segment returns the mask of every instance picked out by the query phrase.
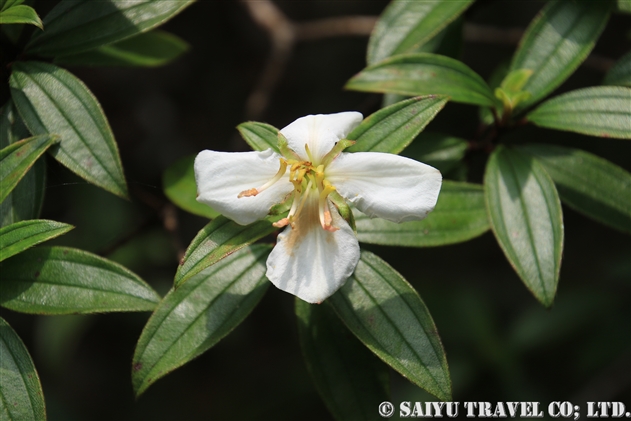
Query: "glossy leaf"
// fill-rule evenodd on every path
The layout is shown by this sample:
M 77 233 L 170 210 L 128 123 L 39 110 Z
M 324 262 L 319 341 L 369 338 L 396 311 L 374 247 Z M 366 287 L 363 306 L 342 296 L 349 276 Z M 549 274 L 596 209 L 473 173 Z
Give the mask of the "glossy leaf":
M 631 87 L 631 51 L 630 51 L 617 61 L 613 67 L 608 71 L 603 81 L 603 85 L 614 85 Z
M 272 222 L 282 219 L 282 216 L 276 216 L 247 225 L 240 225 L 223 216 L 218 216 L 201 230 L 191 242 L 179 266 L 175 276 L 174 283 L 176 288 L 198 273 L 229 255 L 261 238 L 273 232 L 278 229 L 272 226 Z
M 60 147 L 52 151 L 55 159 L 86 180 L 121 197 L 127 197 L 127 188 L 116 143 L 106 118 L 97 100 L 85 85 L 73 75 L 57 66 L 40 62 L 18 62 L 13 65 L 13 70 L 10 80 L 12 96 L 19 112 L 29 130 L 35 134 L 55 133 L 61 137 Z
M 484 80 L 476 73 L 460 61 L 444 56 L 427 53 L 415 53 L 395 56 L 373 65 L 369 66 L 349 80 L 346 85 L 347 89 L 362 91 L 385 93 L 393 93 L 416 96 L 421 95 L 440 95 L 449 96 L 452 101 L 485 106 L 494 106 L 496 101 L 493 93 Z
M 153 67 L 165 65 L 177 58 L 189 49 L 189 45 L 182 39 L 165 31 L 153 30 L 116 43 L 99 47 L 95 49 L 73 55 L 57 56 L 54 60 L 55 64 L 82 66 L 138 66 Z
M 408 157 L 430 165 L 440 170 L 443 175 L 454 169 L 460 162 L 463 158 L 468 148 L 468 142 L 461 138 L 440 133 L 423 132 L 400 154 L 403 156 Z
M 140 337 L 134 354 L 132 368 L 132 380 L 136 395 L 141 395 L 153 382 L 198 356 L 213 346 L 240 324 L 258 303 L 269 286 L 269 282 L 265 276 L 266 267 L 265 263 L 271 247 L 259 245 L 244 249 L 224 259 L 192 277 L 182 287 L 170 290 L 149 320 Z
M 28 172 L 24 176 L 9 195 L 0 204 L 0 227 L 24 220 L 38 218 L 43 201 L 46 175 L 46 166 L 45 159 L 38 159 Z M 28 131 L 22 122 L 10 99 L 0 110 L 0 149 L 30 136 Z
M 54 221 L 46 220 L 27 220 L 4 227 L 0 229 L 0 262 L 35 245 L 64 234 L 74 228 L 72 225 Z
M 354 273 L 340 290 L 327 300 L 350 330 L 372 351 L 385 362 L 413 383 L 442 400 L 451 401 L 451 383 L 445 354 L 435 325 L 428 310 L 416 291 L 404 278 L 385 262 L 370 252 L 362 251 L 360 260 Z
M 474 0 L 438 2 L 430 2 L 395 0 L 385 9 L 375 27 L 369 41 L 367 52 L 367 64 L 374 64 L 393 55 L 412 52 L 431 39 L 472 4 Z
M 280 153 L 278 149 L 278 136 L 279 130 L 273 126 L 264 123 L 256 122 L 245 122 L 238 125 L 237 128 L 244 139 L 253 150 L 258 151 L 262 151 L 270 148 L 276 152 Z
M 378 111 L 364 119 L 352 132 L 347 135 L 348 139 L 355 140 L 357 143 L 346 150 L 349 152 L 384 152 L 397 154 L 410 144 L 414 138 L 429 124 L 446 103 L 448 98 L 433 96 L 413 98 L 399 102 Z
M 164 172 L 162 180 L 165 195 L 175 204 L 179 207 L 191 213 L 211 219 L 220 215 L 214 210 L 207 205 L 197 202 L 197 188 L 195 178 L 193 165 L 195 156 L 188 156 L 177 161 L 173 164 Z
M 540 100 L 549 94 L 569 77 L 591 52 L 608 19 L 612 3 L 608 0 L 596 1 L 572 1 L 556 0 L 548 3 L 539 14 L 531 23 L 526 31 L 514 56 L 509 70 L 528 69 L 534 71 L 522 89 L 531 93 L 531 97 L 521 102 L 517 107 L 522 109 Z
M 115 43 L 155 28 L 174 16 L 192 3 L 192 0 L 167 1 L 155 0 L 141 0 L 137 1 L 117 0 L 96 1 L 88 0 L 61 0 L 44 19 L 45 31 L 32 37 L 27 46 L 27 52 L 47 57 L 51 57 L 81 53 L 106 45 Z
M 299 299 L 295 299 L 295 310 L 298 321 L 298 331 L 305 362 L 316 387 L 327 407 L 336 420 L 379 420 L 383 419 L 375 409 L 383 402 L 388 400 L 388 367 L 382 363 L 356 339 L 340 321 L 333 311 L 326 305 L 311 305 Z
M 562 202 L 576 210 L 600 222 L 624 232 L 631 233 L 631 174 L 623 169 L 604 159 L 584 151 L 576 149 L 551 145 L 536 144 L 522 146 L 521 150 L 534 156 L 543 166 L 554 182 Z
M 528 155 L 500 146 L 492 154 L 487 165 L 484 182 L 487 207 L 492 229 L 505 255 L 522 280 L 540 302 L 548 307 L 552 305 L 557 288 L 563 247 L 563 220 L 559 198 L 553 182 L 541 165 Z
M 59 142 L 58 136 L 42 135 L 25 139 L 11 144 L 0 150 L 0 202 L 4 201 L 11 192 L 34 164 L 37 159 L 52 145 Z
M 62 247 L 38 247 L 23 252 L 1 263 L 2 283 L 0 290 L 0 305 L 15 311 L 36 314 L 79 314 L 120 311 L 152 311 L 161 298 L 154 290 L 136 275 L 119 264 L 81 250 Z
M 34 9 L 29 6 L 20 4 L 4 9 L 0 13 L 0 24 L 31 24 L 43 29 L 43 25 L 41 20 Z
M 30 420 L 46 420 L 45 402 L 38 374 L 31 358 L 24 344 L 17 334 L 4 319 L 0 318 L 0 353 L 2 357 L 0 367 L 0 419 L 13 421 Z
M 553 98 L 545 102 L 526 116 L 529 121 L 541 127 L 574 132 L 601 137 L 609 137 L 625 139 L 631 139 L 631 88 L 623 87 L 608 87 L 602 86 L 575 90 Z
M 442 187 L 436 207 L 424 220 L 396 223 L 378 218 L 372 219 L 354 209 L 357 232 L 357 236 L 360 242 L 375 244 L 400 246 L 421 247 L 437 246 L 457 243 L 469 240 L 482 234 L 490 228 L 486 211 L 483 189 L 479 185 L 448 181 L 443 181 Z

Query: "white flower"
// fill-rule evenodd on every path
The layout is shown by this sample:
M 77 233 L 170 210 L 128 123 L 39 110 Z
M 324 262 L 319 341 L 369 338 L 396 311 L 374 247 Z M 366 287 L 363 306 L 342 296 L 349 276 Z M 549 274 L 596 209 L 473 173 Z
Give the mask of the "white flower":
M 329 197 L 334 191 L 371 218 L 375 216 L 396 222 L 422 219 L 434 208 L 442 181 L 441 173 L 434 168 L 414 160 L 391 154 L 366 152 L 346 153 L 340 151 L 354 143 L 344 137 L 362 121 L 362 115 L 357 112 L 344 112 L 336 114 L 304 116 L 280 130 L 279 145 L 282 155 L 273 151 L 233 153 L 204 150 L 198 155 L 194 164 L 198 193 L 198 201 L 206 204 L 239 224 L 245 225 L 265 217 L 274 205 L 293 197 L 293 204 L 287 217 L 274 225 L 287 227 L 278 237 L 278 241 L 268 258 L 266 275 L 275 286 L 310 303 L 319 303 L 336 292 L 353 272 L 359 260 L 359 244 L 351 227 L 339 214 Z

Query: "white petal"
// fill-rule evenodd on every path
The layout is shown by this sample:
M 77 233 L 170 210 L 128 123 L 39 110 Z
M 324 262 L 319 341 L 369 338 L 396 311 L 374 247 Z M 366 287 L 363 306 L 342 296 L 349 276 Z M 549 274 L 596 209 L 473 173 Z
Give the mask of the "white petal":
M 266 216 L 272 206 L 281 202 L 293 190 L 293 186 L 288 180 L 288 176 L 283 177 L 270 187 L 255 196 L 238 198 L 239 194 L 244 191 L 262 186 L 276 175 L 280 168 L 280 155 L 269 149 L 262 152 L 245 152 L 235 153 L 204 150 L 197 155 L 194 165 L 198 194 L 197 201 L 208 205 L 225 216 L 242 225 L 247 225 Z
M 370 217 L 378 217 L 395 222 L 399 222 L 423 219 L 435 206 L 442 182 L 442 175 L 437 169 L 414 160 L 396 155 L 384 153 L 358 152 L 360 153 L 342 153 L 326 168 L 326 177 L 342 196 L 353 204 L 361 211 Z
M 305 144 L 308 144 L 314 160 L 313 164 L 318 165 L 322 159 L 333 147 L 337 141 L 344 138 L 361 122 L 363 117 L 361 113 L 357 112 L 340 112 L 342 113 L 330 114 L 309 115 L 296 120 L 284 128 L 280 130 L 287 140 L 290 148 L 295 152 L 304 160 L 309 160 L 305 150 Z
M 333 232 L 325 231 L 320 225 L 318 215 L 318 194 L 313 194 L 308 200 L 298 217 L 294 229 L 289 225 L 278 237 L 278 242 L 268 258 L 266 276 L 278 288 L 294 295 L 309 303 L 320 303 L 338 290 L 353 272 L 359 260 L 359 244 L 352 229 L 331 205 L 333 224 L 340 229 Z

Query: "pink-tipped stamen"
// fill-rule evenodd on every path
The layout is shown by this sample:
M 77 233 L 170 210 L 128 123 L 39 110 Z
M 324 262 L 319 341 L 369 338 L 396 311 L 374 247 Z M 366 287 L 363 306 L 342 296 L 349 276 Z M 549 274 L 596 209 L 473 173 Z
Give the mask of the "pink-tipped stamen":
M 243 191 L 237 195 L 238 198 L 255 196 L 262 192 L 273 185 L 285 175 L 287 166 L 287 162 L 284 158 L 280 158 L 280 166 L 279 170 L 274 177 L 267 182 L 262 186 L 258 188 L 253 188 Z

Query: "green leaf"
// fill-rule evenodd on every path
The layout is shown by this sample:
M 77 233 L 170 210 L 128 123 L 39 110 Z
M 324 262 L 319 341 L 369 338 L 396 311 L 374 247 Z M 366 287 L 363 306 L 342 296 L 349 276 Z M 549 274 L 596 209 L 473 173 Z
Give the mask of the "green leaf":
M 43 30 L 43 25 L 41 20 L 34 9 L 32 7 L 24 5 L 18 5 L 4 9 L 0 13 L 0 24 L 29 24 L 34 25 Z
M 269 286 L 269 282 L 265 276 L 265 263 L 271 247 L 259 245 L 239 251 L 190 278 L 186 284 L 169 292 L 162 301 L 149 320 L 140 337 L 134 354 L 132 368 L 132 379 L 135 392 L 137 396 L 141 394 L 152 384 L 160 378 L 198 356 L 213 346 L 240 324 L 258 303 Z
M 474 0 L 438 2 L 430 2 L 395 0 L 385 9 L 375 27 L 369 41 L 367 52 L 367 64 L 374 64 L 394 55 L 412 52 L 432 38 L 460 15 L 472 4 Z
M 152 288 L 136 275 L 119 264 L 81 250 L 62 247 L 38 247 L 23 252 L 1 263 L 2 283 L 0 290 L 0 305 L 18 312 L 37 314 L 79 314 L 120 311 L 152 311 L 160 300 L 159 296 Z
M 447 401 L 451 400 L 451 383 L 445 354 L 435 325 L 428 310 L 416 291 L 403 277 L 379 257 L 369 252 L 362 251 L 360 260 L 354 273 L 337 293 L 330 297 L 328 301 L 345 324 L 372 352 L 410 381 L 442 400 Z
M 35 245 L 64 234 L 74 228 L 72 225 L 54 221 L 46 220 L 30 220 L 20 222 L 1 228 L 0 229 L 0 262 Z
M 397 154 L 410 144 L 418 134 L 422 131 L 444 106 L 447 102 L 447 98 L 431 96 L 413 98 L 399 102 L 378 111 L 364 119 L 346 138 L 357 141 L 357 143 L 346 150 L 349 152 L 385 152 Z
M 492 154 L 487 165 L 484 182 L 487 206 L 492 229 L 505 255 L 522 280 L 540 302 L 548 307 L 552 305 L 558 282 L 563 246 L 563 220 L 561 207 L 558 195 L 552 180 L 541 165 L 528 155 L 500 146 Z
M 180 159 L 173 164 L 164 172 L 162 180 L 164 193 L 171 201 L 179 207 L 191 213 L 204 217 L 212 219 L 218 217 L 219 213 L 211 208 L 207 205 L 197 202 L 197 189 L 193 165 L 195 156 L 189 156 Z
M 30 135 L 16 111 L 11 98 L 0 109 L 0 149 L 4 148 L 9 145 L 30 136 Z
M 0 11 L 3 11 L 21 4 L 26 0 L 0 0 Z
M 439 195 L 436 207 L 424 220 L 396 223 L 378 218 L 372 219 L 355 209 L 355 218 L 358 241 L 366 243 L 385 245 L 416 247 L 426 247 L 453 244 L 469 240 L 482 234 L 490 228 L 485 205 L 483 189 L 479 185 L 448 181 L 443 181 L 442 189 Z
M 518 109 L 522 109 L 535 103 L 549 94 L 569 77 L 591 52 L 608 19 L 612 3 L 608 0 L 596 1 L 572 1 L 558 0 L 549 2 L 531 23 L 526 31 L 514 56 L 510 68 L 511 72 L 520 69 L 528 69 L 534 72 L 522 89 L 531 93 L 531 97 L 519 104 Z
M 611 69 L 607 73 L 603 81 L 603 85 L 615 85 L 631 87 L 631 51 L 630 51 L 617 61 Z
M 159 30 L 153 30 L 113 44 L 103 46 L 81 53 L 55 57 L 54 62 L 57 64 L 75 66 L 136 66 L 155 67 L 167 64 L 186 52 L 190 47 L 184 40 L 167 32 Z
M 28 351 L 17 334 L 4 319 L 0 318 L 0 353 L 2 360 L 0 367 L 0 420 L 46 420 L 46 413 L 44 397 L 38 374 Z
M 6 198 L 30 169 L 38 158 L 52 145 L 59 142 L 58 136 L 42 135 L 25 139 L 11 144 L 0 150 L 0 203 Z
M 444 56 L 427 53 L 415 53 L 395 56 L 374 65 L 369 66 L 349 80 L 345 87 L 352 90 L 385 93 L 394 93 L 413 96 L 424 95 L 440 95 L 449 96 L 452 101 L 485 106 L 494 106 L 496 101 L 493 93 L 484 80 L 476 73 L 460 61 Z
M 56 66 L 40 62 L 18 62 L 13 65 L 13 70 L 10 80 L 12 96 L 18 110 L 26 125 L 33 134 L 55 133 L 61 137 L 61 145 L 52 152 L 55 159 L 86 180 L 118 196 L 127 197 L 127 190 L 120 158 L 115 140 L 104 113 L 95 97 L 81 81 L 68 72 Z
M 604 159 L 584 151 L 576 149 L 550 145 L 533 144 L 520 147 L 521 150 L 534 156 L 541 163 L 556 185 L 561 200 L 574 209 L 600 222 L 624 232 L 631 233 L 631 202 L 629 198 L 631 190 L 631 174 L 623 169 Z
M 174 279 L 174 284 L 176 288 L 193 276 L 229 255 L 261 238 L 274 232 L 277 228 L 273 227 L 272 222 L 282 219 L 283 215 L 278 215 L 247 225 L 240 225 L 223 216 L 217 217 L 202 229 L 191 242 L 179 266 Z
M 451 136 L 441 133 L 423 132 L 400 154 L 403 156 L 411 158 L 427 164 L 436 168 L 445 174 L 454 169 L 464 157 L 468 147 L 468 142 L 462 138 Z
M 46 175 L 46 169 L 45 160 L 39 159 L 33 166 L 0 205 L 0 227 L 6 226 L 20 221 L 38 218 L 42 207 L 44 195 Z
M 237 128 L 245 141 L 256 151 L 263 151 L 270 148 L 280 154 L 278 147 L 278 136 L 279 130 L 276 128 L 268 124 L 257 122 L 245 122 L 238 125 Z
M 509 67 L 509 61 L 501 61 L 493 70 L 491 74 L 488 79 L 488 84 L 491 89 L 495 92 L 496 88 L 500 86 L 501 83 L 508 73 Z M 490 125 L 494 123 L 495 119 L 491 109 L 487 107 L 479 107 L 479 117 L 481 122 L 485 125 Z M 498 112 L 501 111 L 501 107 Z
M 376 409 L 380 403 L 388 400 L 388 369 L 356 339 L 351 334 L 327 305 L 312 305 L 296 298 L 295 307 L 298 323 L 298 331 L 305 362 L 317 389 L 329 410 L 336 420 L 383 420 Z
M 617 7 L 620 12 L 627 13 L 631 14 L 631 0 L 617 0 Z
M 27 53 L 49 57 L 76 54 L 91 50 L 106 45 L 115 43 L 150 30 L 162 24 L 177 14 L 194 1 L 190 0 L 169 1 L 153 0 L 141 0 L 131 2 L 127 0 L 108 0 L 102 1 L 80 0 L 61 0 L 44 19 L 45 31 L 32 37 L 27 46 Z
M 624 139 L 631 139 L 631 88 L 623 87 L 600 86 L 575 90 L 553 98 L 545 102 L 527 115 L 529 121 L 541 127 L 574 132 L 601 137 L 610 137 Z

